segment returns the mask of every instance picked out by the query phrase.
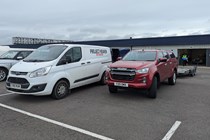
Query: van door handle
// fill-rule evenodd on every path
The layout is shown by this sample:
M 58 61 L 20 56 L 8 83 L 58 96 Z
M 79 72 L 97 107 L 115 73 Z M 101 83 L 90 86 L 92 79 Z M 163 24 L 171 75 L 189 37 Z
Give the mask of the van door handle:
M 86 63 L 81 63 L 81 65 L 84 65 Z
M 92 62 L 88 61 L 87 64 L 90 64 Z

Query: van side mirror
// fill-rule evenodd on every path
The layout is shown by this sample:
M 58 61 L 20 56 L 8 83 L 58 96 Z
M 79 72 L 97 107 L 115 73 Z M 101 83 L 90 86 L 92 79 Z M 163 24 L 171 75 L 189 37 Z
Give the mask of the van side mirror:
M 167 60 L 167 58 L 159 58 L 159 62 L 166 62 Z
M 71 63 L 72 61 L 71 57 L 70 56 L 66 56 L 66 63 Z
M 61 58 L 58 63 L 57 65 L 62 65 L 67 64 L 72 62 L 71 57 L 67 56 L 62 58 Z

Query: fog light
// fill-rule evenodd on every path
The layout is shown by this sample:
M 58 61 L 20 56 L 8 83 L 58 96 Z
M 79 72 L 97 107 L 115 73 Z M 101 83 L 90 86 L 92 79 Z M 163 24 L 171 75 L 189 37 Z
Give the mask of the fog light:
M 147 82 L 146 77 L 143 77 L 142 80 L 143 83 L 146 83 Z

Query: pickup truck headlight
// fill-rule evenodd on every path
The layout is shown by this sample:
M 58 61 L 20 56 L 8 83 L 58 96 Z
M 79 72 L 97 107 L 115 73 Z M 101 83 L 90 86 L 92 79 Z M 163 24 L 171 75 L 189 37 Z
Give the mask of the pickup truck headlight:
M 142 68 L 144 69 L 136 70 L 137 73 L 143 74 L 148 73 L 149 69 L 150 68 Z
M 46 67 L 42 68 L 41 68 L 37 70 L 30 73 L 29 77 L 31 78 L 43 76 L 48 74 L 51 68 L 51 66 Z

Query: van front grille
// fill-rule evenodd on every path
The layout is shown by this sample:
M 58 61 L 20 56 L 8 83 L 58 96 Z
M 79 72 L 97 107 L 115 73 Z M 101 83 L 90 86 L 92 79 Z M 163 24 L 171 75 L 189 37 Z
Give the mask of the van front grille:
M 29 82 L 24 78 L 10 77 L 8 78 L 8 82 L 12 83 L 21 84 L 29 84 Z

